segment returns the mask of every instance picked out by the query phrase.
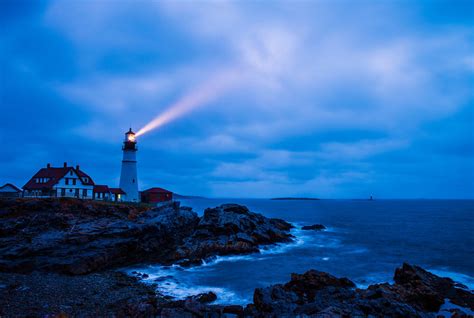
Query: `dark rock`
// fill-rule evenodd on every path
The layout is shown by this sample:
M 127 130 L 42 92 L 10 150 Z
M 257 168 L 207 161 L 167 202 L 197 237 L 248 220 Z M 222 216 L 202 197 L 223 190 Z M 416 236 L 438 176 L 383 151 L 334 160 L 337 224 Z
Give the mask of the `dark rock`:
M 323 317 L 360 316 L 393 317 L 426 317 L 438 312 L 446 297 L 454 303 L 463 307 L 472 307 L 473 294 L 465 290 L 457 288 L 451 279 L 442 278 L 428 272 L 417 266 L 405 264 L 395 272 L 395 284 L 380 284 L 372 285 L 365 289 L 355 289 L 355 284 L 345 278 L 337 278 L 329 274 L 312 270 L 302 274 L 292 274 L 290 282 L 283 284 L 279 284 L 264 288 L 256 288 L 254 294 L 254 306 L 245 309 L 255 314 L 262 313 L 271 316 L 280 316 L 315 315 Z
M 211 292 L 206 292 L 208 293 L 204 293 L 194 296 L 197 301 L 201 303 L 209 303 L 214 301 L 217 299 L 217 295 L 215 293 Z
M 325 230 L 327 228 L 324 225 L 320 224 L 315 224 L 313 225 L 304 226 L 300 229 L 305 230 L 317 230 L 317 231 L 321 230 Z
M 0 273 L 0 280 L 17 288 L 6 290 L 0 289 L 0 316 L 5 317 L 155 317 L 158 312 L 159 304 L 164 302 L 160 297 L 155 295 L 153 290 L 150 286 L 140 283 L 137 279 L 118 272 L 107 271 L 93 274 L 74 276 L 64 275 L 53 273 L 35 272 L 28 274 Z
M 242 306 L 238 305 L 227 305 L 229 306 L 224 306 L 223 311 L 223 313 L 231 314 L 235 314 L 236 315 L 241 316 L 244 314 L 244 310 Z
M 29 273 L 34 270 L 50 271 L 75 275 L 89 273 L 100 270 L 146 262 L 166 264 L 178 263 L 184 266 L 201 265 L 204 259 L 218 255 L 258 253 L 260 245 L 291 241 L 290 224 L 280 219 L 271 219 L 249 211 L 246 207 L 234 204 L 229 204 L 206 210 L 202 219 L 188 208 L 181 208 L 179 204 L 171 204 L 157 208 L 153 208 L 71 199 L 64 200 L 52 199 L 19 199 L 0 202 L 0 271 Z
M 459 287 L 452 279 L 440 277 L 429 272 L 418 266 L 414 266 L 404 263 L 401 267 L 396 269 L 394 279 L 396 284 L 403 287 L 406 292 L 404 296 L 407 302 L 411 303 L 418 307 L 422 308 L 428 311 L 433 311 L 438 310 L 440 306 L 444 303 L 444 299 L 448 298 L 454 304 L 474 310 L 474 295 L 468 291 Z
M 37 200 L 20 199 L 7 202 L 1 199 L 0 208 L 0 271 L 29 273 L 34 270 L 50 271 L 69 274 L 84 274 L 104 269 L 144 262 L 165 262 L 181 243 L 183 239 L 192 233 L 199 220 L 197 214 L 188 210 L 181 210 L 174 205 L 154 209 L 118 204 L 70 199 L 66 200 L 50 199 Z
M 184 242 L 178 249 L 174 257 L 177 260 L 185 260 L 183 264 L 190 264 L 201 263 L 203 259 L 218 255 L 241 254 L 246 254 L 259 252 L 259 246 L 281 242 L 288 242 L 292 241 L 292 235 L 288 232 L 292 228 L 291 224 L 279 219 L 270 219 L 258 214 L 249 211 L 246 207 L 235 204 L 227 204 L 214 208 L 206 209 L 193 234 L 184 240 Z

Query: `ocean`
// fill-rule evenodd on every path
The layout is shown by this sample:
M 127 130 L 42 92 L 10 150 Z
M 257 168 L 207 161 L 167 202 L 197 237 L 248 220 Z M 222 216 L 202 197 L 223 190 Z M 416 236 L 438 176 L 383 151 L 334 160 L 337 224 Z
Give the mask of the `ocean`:
M 218 297 L 217 303 L 247 304 L 252 302 L 254 288 L 290 281 L 290 273 L 302 273 L 310 269 L 328 272 L 336 276 L 349 278 L 362 288 L 374 283 L 392 282 L 394 270 L 404 262 L 418 265 L 438 275 L 451 278 L 474 290 L 474 200 L 347 200 L 287 201 L 260 199 L 191 199 L 181 201 L 182 205 L 192 207 L 200 216 L 206 208 L 226 203 L 237 203 L 247 206 L 250 210 L 267 216 L 285 219 L 297 227 L 291 232 L 297 239 L 292 243 L 262 248 L 260 253 L 250 255 L 218 257 L 201 266 L 186 268 L 175 266 L 166 267 L 155 265 L 136 267 L 126 271 L 138 271 L 150 275 L 145 281 L 158 284 L 158 291 L 178 299 L 201 292 L 214 291 Z M 324 231 L 302 231 L 301 225 L 322 224 L 328 228 Z

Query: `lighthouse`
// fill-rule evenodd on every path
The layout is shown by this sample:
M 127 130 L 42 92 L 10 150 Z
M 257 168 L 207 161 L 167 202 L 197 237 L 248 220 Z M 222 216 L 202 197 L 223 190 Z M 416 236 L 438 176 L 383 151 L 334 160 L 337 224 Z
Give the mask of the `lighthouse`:
M 123 156 L 121 172 L 120 181 L 120 188 L 125 192 L 124 201 L 135 202 L 139 202 L 140 198 L 138 189 L 137 166 L 136 154 L 137 150 L 135 134 L 131 128 L 125 134 L 125 138 L 122 149 L 123 151 Z

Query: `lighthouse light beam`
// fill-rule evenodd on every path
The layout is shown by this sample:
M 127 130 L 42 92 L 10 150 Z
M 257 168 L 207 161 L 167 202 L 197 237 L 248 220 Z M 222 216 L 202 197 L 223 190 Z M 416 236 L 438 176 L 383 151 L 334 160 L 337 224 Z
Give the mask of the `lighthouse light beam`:
M 211 102 L 229 90 L 237 85 L 239 78 L 238 73 L 234 70 L 229 70 L 216 74 L 206 82 L 195 89 L 191 91 L 169 107 L 162 113 L 157 116 L 139 130 L 138 131 L 135 136 L 137 137 L 147 133 L 168 123 L 194 110 Z

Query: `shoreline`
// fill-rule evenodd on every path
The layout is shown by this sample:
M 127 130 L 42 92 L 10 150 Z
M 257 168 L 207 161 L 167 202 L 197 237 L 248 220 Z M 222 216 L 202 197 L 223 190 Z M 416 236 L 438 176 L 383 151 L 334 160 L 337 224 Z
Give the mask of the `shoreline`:
M 134 267 L 127 269 L 120 270 L 148 285 L 153 285 L 157 282 L 164 283 L 168 282 L 167 277 L 175 284 L 172 285 L 173 293 L 167 293 L 162 289 L 156 289 L 160 294 L 167 297 L 171 297 L 175 301 L 184 300 L 188 297 L 201 293 L 212 292 L 216 292 L 218 299 L 212 304 L 225 305 L 230 304 L 224 300 L 230 297 L 226 296 L 220 301 L 221 295 L 235 294 L 235 290 L 218 286 L 204 286 L 200 285 L 180 286 L 176 277 L 169 277 L 175 268 L 175 275 L 179 275 L 183 272 L 202 271 L 207 267 L 211 267 L 221 263 L 265 261 L 266 255 L 283 254 L 287 251 L 305 244 L 304 236 L 307 240 L 311 236 L 305 231 L 300 228 L 304 226 L 304 223 L 292 222 L 293 227 L 289 232 L 294 235 L 294 241 L 286 243 L 278 243 L 271 245 L 261 247 L 259 252 L 255 253 L 239 255 L 214 256 L 204 260 L 203 264 L 185 267 L 180 266 L 179 264 L 165 265 L 154 264 L 144 265 L 150 269 L 139 267 Z M 474 277 L 464 273 L 444 269 L 428 268 L 427 271 L 441 277 L 445 277 L 451 279 L 455 282 L 468 287 L 467 291 L 474 292 Z M 362 283 L 353 280 L 357 288 L 362 289 L 366 289 L 372 285 L 382 284 L 387 282 L 392 284 L 394 279 L 381 279 L 377 280 L 372 280 Z M 251 303 L 252 295 L 249 295 L 245 301 L 235 301 L 231 304 L 244 306 Z M 324 232 L 334 232 L 334 228 L 328 227 Z M 392 278 L 393 270 L 386 273 L 388 277 Z M 143 273 L 149 276 L 146 278 L 140 277 Z M 186 290 L 194 290 L 194 293 L 187 293 Z M 182 296 L 174 296 L 177 294 L 176 289 Z M 162 276 L 156 273 L 162 271 Z M 131 274 L 134 270 L 138 274 Z M 373 277 L 368 274 L 368 278 Z
M 306 244 L 301 236 L 320 237 L 320 225 L 310 226 L 311 230 L 303 232 L 299 223 L 291 224 L 281 219 L 271 218 L 250 211 L 244 206 L 232 204 L 206 209 L 203 215 L 199 216 L 189 208 L 174 204 L 157 208 L 139 210 L 135 207 L 73 200 L 28 200 L 0 201 L 0 276 L 5 283 L 0 283 L 1 316 L 39 316 L 63 314 L 67 316 L 108 314 L 155 317 L 198 316 L 206 314 L 268 317 L 297 314 L 330 313 L 390 315 L 400 312 L 413 317 L 438 311 L 447 298 L 455 304 L 474 308 L 474 294 L 461 288 L 450 279 L 438 277 L 417 266 L 406 264 L 396 269 L 393 283 L 372 284 L 366 289 L 357 288 L 353 281 L 309 268 L 284 277 L 287 283 L 253 287 L 253 301 L 238 305 L 230 292 L 224 304 L 216 304 L 216 300 L 226 295 L 224 290 L 216 290 L 217 294 L 199 288 L 204 286 L 195 285 L 192 295 L 185 295 L 179 300 L 157 292 L 157 287 L 166 284 L 159 276 L 150 278 L 150 285 L 138 280 L 151 277 L 136 272 L 134 277 L 117 271 L 150 264 L 173 265 L 168 267 L 190 272 L 213 267 L 224 262 L 245 260 L 254 261 L 255 256 L 277 255 Z M 333 239 L 331 248 L 339 248 L 339 243 Z

